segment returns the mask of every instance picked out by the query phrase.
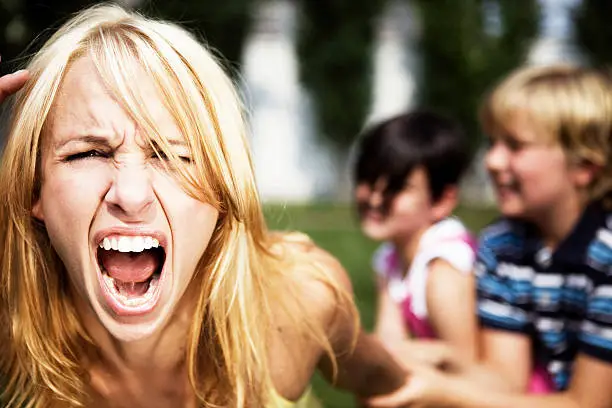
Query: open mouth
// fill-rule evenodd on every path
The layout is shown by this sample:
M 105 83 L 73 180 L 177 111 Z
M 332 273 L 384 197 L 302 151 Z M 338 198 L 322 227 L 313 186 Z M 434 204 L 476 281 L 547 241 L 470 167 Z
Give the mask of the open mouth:
M 512 186 L 499 186 L 496 188 L 499 196 L 505 197 L 509 195 L 515 195 L 518 193 L 518 189 Z
M 128 236 L 115 235 L 105 237 L 99 244 L 97 250 L 97 260 L 101 272 L 100 281 L 104 294 L 111 308 L 119 315 L 133 315 L 147 313 L 155 306 L 159 298 L 166 256 L 165 250 L 156 238 L 149 236 Z
M 501 193 L 511 193 L 518 192 L 519 190 L 519 183 L 514 180 L 505 181 L 503 182 L 496 180 L 495 182 L 495 186 L 497 190 Z
M 361 202 L 358 205 L 358 214 L 362 220 L 381 221 L 385 218 L 384 210 L 382 206 L 373 206 L 367 203 Z

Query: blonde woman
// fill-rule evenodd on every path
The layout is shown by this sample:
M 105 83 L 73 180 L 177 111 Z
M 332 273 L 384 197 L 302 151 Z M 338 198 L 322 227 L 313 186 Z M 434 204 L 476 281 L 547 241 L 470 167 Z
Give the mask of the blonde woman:
M 147 19 L 114 6 L 98 6 L 80 13 L 62 27 L 33 58 L 25 72 L 0 79 L 2 96 L 16 90 L 29 74 L 30 78 L 16 97 L 0 172 L 0 372 L 3 407 L 317 407 L 309 389 L 309 380 L 317 367 L 339 386 L 364 397 L 392 391 L 405 382 L 404 373 L 378 344 L 360 330 L 346 273 L 336 261 L 300 234 L 271 234 L 265 227 L 245 135 L 244 113 L 233 85 L 209 51 L 178 26 Z

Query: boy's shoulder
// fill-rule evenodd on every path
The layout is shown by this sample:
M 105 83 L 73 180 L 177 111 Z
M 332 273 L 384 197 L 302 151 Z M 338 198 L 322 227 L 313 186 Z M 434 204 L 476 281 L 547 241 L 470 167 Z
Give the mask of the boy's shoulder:
M 612 210 L 600 209 L 599 211 L 595 210 L 591 221 L 591 228 L 585 232 L 584 240 L 588 242 L 586 249 L 586 254 L 587 264 L 591 267 L 599 271 L 609 273 L 612 271 Z
M 530 231 L 528 226 L 523 221 L 500 217 L 484 228 L 479 234 L 478 245 L 479 250 L 491 251 L 495 253 L 500 252 L 512 252 L 519 251 L 523 248 L 525 243 L 530 237 Z

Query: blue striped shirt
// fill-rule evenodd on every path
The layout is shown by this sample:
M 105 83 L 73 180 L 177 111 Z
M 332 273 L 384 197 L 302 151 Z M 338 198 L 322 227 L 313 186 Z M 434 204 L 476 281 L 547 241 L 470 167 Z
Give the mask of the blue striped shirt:
M 551 253 L 542 243 L 533 227 L 521 221 L 502 219 L 487 227 L 481 235 L 476 264 L 478 283 L 478 310 L 481 324 L 485 327 L 525 334 L 531 338 L 535 357 L 538 363 L 546 369 L 558 390 L 566 390 L 570 381 L 573 362 L 580 352 L 612 364 L 612 214 L 595 204 L 587 208 L 571 234 Z

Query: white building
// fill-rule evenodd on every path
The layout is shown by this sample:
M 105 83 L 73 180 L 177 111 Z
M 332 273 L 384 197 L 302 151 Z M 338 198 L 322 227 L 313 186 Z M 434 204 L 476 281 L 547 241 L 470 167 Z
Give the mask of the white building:
M 264 200 L 287 202 L 306 202 L 322 195 L 349 200 L 350 183 L 347 170 L 347 163 L 338 163 L 317 140 L 307 92 L 299 85 L 298 64 L 295 46 L 296 12 L 295 3 L 287 0 L 272 0 L 260 3 L 253 30 L 245 46 L 243 73 L 245 87 L 252 114 L 252 143 L 256 172 L 260 191 Z M 376 39 L 374 63 L 373 107 L 367 121 L 376 121 L 400 112 L 411 105 L 415 88 L 415 81 L 411 68 L 414 64 L 414 57 L 408 55 L 406 43 L 411 33 L 408 29 L 414 20 L 403 2 L 391 1 L 389 7 L 380 22 L 380 29 Z

